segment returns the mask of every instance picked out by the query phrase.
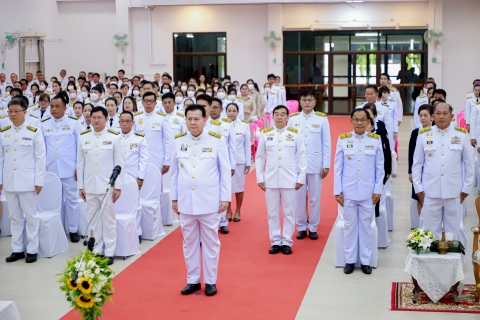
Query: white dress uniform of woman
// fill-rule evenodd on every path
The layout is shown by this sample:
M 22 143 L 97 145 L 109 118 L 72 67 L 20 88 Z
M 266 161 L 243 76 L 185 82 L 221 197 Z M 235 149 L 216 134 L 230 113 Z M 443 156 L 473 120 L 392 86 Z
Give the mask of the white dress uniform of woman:
M 235 158 L 236 166 L 235 173 L 232 177 L 232 193 L 237 193 L 244 192 L 245 184 L 245 166 L 251 166 L 251 152 L 250 127 L 248 121 L 237 119 L 231 122 L 233 129 L 234 133 L 235 153 Z

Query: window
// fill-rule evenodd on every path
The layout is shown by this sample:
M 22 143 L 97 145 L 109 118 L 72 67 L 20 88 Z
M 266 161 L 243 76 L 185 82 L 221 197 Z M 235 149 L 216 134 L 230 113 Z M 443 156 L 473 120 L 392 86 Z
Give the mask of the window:
M 225 76 L 226 72 L 226 33 L 173 33 L 174 49 L 174 77 L 176 81 L 180 80 L 188 82 L 189 78 L 194 77 L 198 80 L 200 75 L 205 75 L 207 84 L 211 82 L 212 78 L 221 78 Z

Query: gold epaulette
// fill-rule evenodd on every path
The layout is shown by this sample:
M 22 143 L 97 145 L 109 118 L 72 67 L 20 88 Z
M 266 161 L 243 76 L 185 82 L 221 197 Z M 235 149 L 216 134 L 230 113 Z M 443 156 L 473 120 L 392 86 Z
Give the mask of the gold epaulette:
M 41 122 L 44 122 L 50 119 L 52 117 L 50 116 L 46 117 L 46 118 L 41 120 Z
M 245 119 L 241 120 L 243 122 L 249 124 L 249 121 L 247 120 L 243 120 Z
M 87 129 L 82 131 L 81 130 L 80 135 L 86 134 L 85 133 L 91 132 L 91 129 Z
M 29 125 L 28 125 L 25 127 L 31 131 L 36 132 L 37 131 L 37 127 Z
M 218 133 L 211 131 L 208 132 L 208 133 L 213 136 L 220 139 L 222 138 L 222 135 Z
M 174 137 L 175 139 L 186 135 L 187 133 L 188 132 L 184 132 L 180 133 L 174 136 L 176 137 Z
M 467 134 L 468 132 L 467 130 L 461 127 L 457 126 L 455 126 L 455 128 L 456 130 L 464 133 Z
M 372 133 L 368 133 L 367 135 L 372 138 L 377 139 L 377 140 L 380 139 L 380 135 L 379 135 Z
M 274 129 L 272 125 L 271 127 L 268 127 L 262 130 L 263 133 L 266 133 L 273 130 Z
M 157 114 L 162 116 L 166 117 L 166 113 L 158 111 Z
M 38 119 L 38 116 L 32 115 L 34 114 L 29 114 L 30 116 L 35 118 Z
M 429 127 L 425 127 L 425 128 L 419 130 L 419 134 L 423 134 L 421 133 L 427 132 L 431 130 L 431 129 L 430 125 Z
M 218 126 L 222 125 L 221 124 L 221 122 L 217 120 L 212 119 L 210 122 L 213 124 L 217 125 Z
M 388 101 L 395 102 L 395 100 L 393 99 L 388 99 L 390 100 Z
M 230 123 L 232 122 L 232 120 L 227 118 L 222 118 L 222 121 Z
M 144 137 L 146 135 L 144 133 L 136 132 L 135 130 L 134 134 L 138 136 Z
M 470 96 L 466 99 L 468 100 L 469 99 L 473 99 L 475 97 L 472 96 Z
M 297 112 L 290 114 L 290 117 L 292 117 L 300 114 L 300 112 Z
M 0 130 L 0 132 L 3 132 L 10 129 L 11 127 L 9 124 L 8 126 L 2 127 Z
M 143 113 L 143 111 L 138 111 L 134 113 L 134 117 L 135 116 L 139 115 Z
M 108 129 L 107 131 L 113 134 L 118 135 L 119 133 L 120 132 L 112 129 Z
M 179 112 L 176 113 L 176 114 L 181 117 L 184 118 L 185 116 L 185 115 Z
M 344 139 L 352 137 L 352 133 L 345 133 L 340 135 L 340 139 Z
M 160 101 L 163 99 L 161 97 L 157 97 L 157 100 Z
M 76 120 L 78 120 L 78 118 L 76 116 L 68 115 L 69 118 Z
M 474 92 L 472 91 L 471 91 L 466 94 L 470 94 Z
M 394 87 L 390 88 L 389 87 L 390 92 L 395 92 L 396 90 L 396 88 Z
M 315 112 L 316 114 L 320 116 L 324 117 L 328 116 L 324 113 L 320 112 L 316 111 L 318 112 Z
M 9 116 L 5 115 L 0 115 L 0 119 L 3 119 Z
M 141 101 L 143 99 L 141 98 L 137 98 L 136 101 L 137 102 Z
M 299 132 L 298 129 L 292 128 L 293 127 L 289 127 L 286 129 L 292 132 L 297 133 Z

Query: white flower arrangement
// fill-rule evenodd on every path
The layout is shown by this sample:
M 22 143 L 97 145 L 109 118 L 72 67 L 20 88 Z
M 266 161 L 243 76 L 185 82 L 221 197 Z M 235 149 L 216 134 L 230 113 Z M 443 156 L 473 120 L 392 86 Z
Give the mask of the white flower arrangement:
M 436 240 L 436 238 L 434 234 L 428 230 L 421 228 L 413 229 L 407 238 L 406 243 L 407 241 L 407 248 L 410 248 L 415 251 L 418 255 L 421 251 L 425 251 L 431 247 L 432 242 Z

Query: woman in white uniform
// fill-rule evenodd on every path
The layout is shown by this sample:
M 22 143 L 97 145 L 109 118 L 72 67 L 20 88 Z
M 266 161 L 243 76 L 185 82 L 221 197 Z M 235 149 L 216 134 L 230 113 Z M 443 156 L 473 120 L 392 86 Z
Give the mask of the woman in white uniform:
M 184 112 L 183 105 L 185 98 L 182 91 L 180 90 L 179 90 L 175 92 L 175 110 L 179 112 Z
M 135 114 L 138 110 L 137 104 L 135 99 L 131 96 L 128 96 L 124 98 L 123 103 L 123 111 L 127 111 L 131 112 Z
M 232 126 L 234 127 L 235 135 L 235 158 L 236 164 L 235 173 L 232 178 L 232 193 L 235 193 L 236 203 L 237 206 L 234 215 L 234 222 L 239 222 L 241 219 L 241 207 L 243 202 L 244 194 L 245 178 L 250 170 L 251 160 L 250 127 L 248 122 L 238 119 L 239 109 L 237 103 L 229 103 L 227 106 L 227 115 L 230 120 L 232 120 Z M 231 222 L 232 214 L 232 209 L 230 203 L 227 209 L 226 218 Z
M 81 125 L 85 120 L 83 116 L 83 108 L 84 104 L 80 101 L 75 101 L 73 104 L 73 108 L 74 116 L 78 118 L 78 122 L 79 121 Z
M 93 127 L 91 127 L 91 112 L 93 109 L 93 104 L 89 103 L 86 103 L 83 108 L 83 113 L 84 121 L 85 122 L 81 123 L 82 130 L 89 129 L 93 129 Z

